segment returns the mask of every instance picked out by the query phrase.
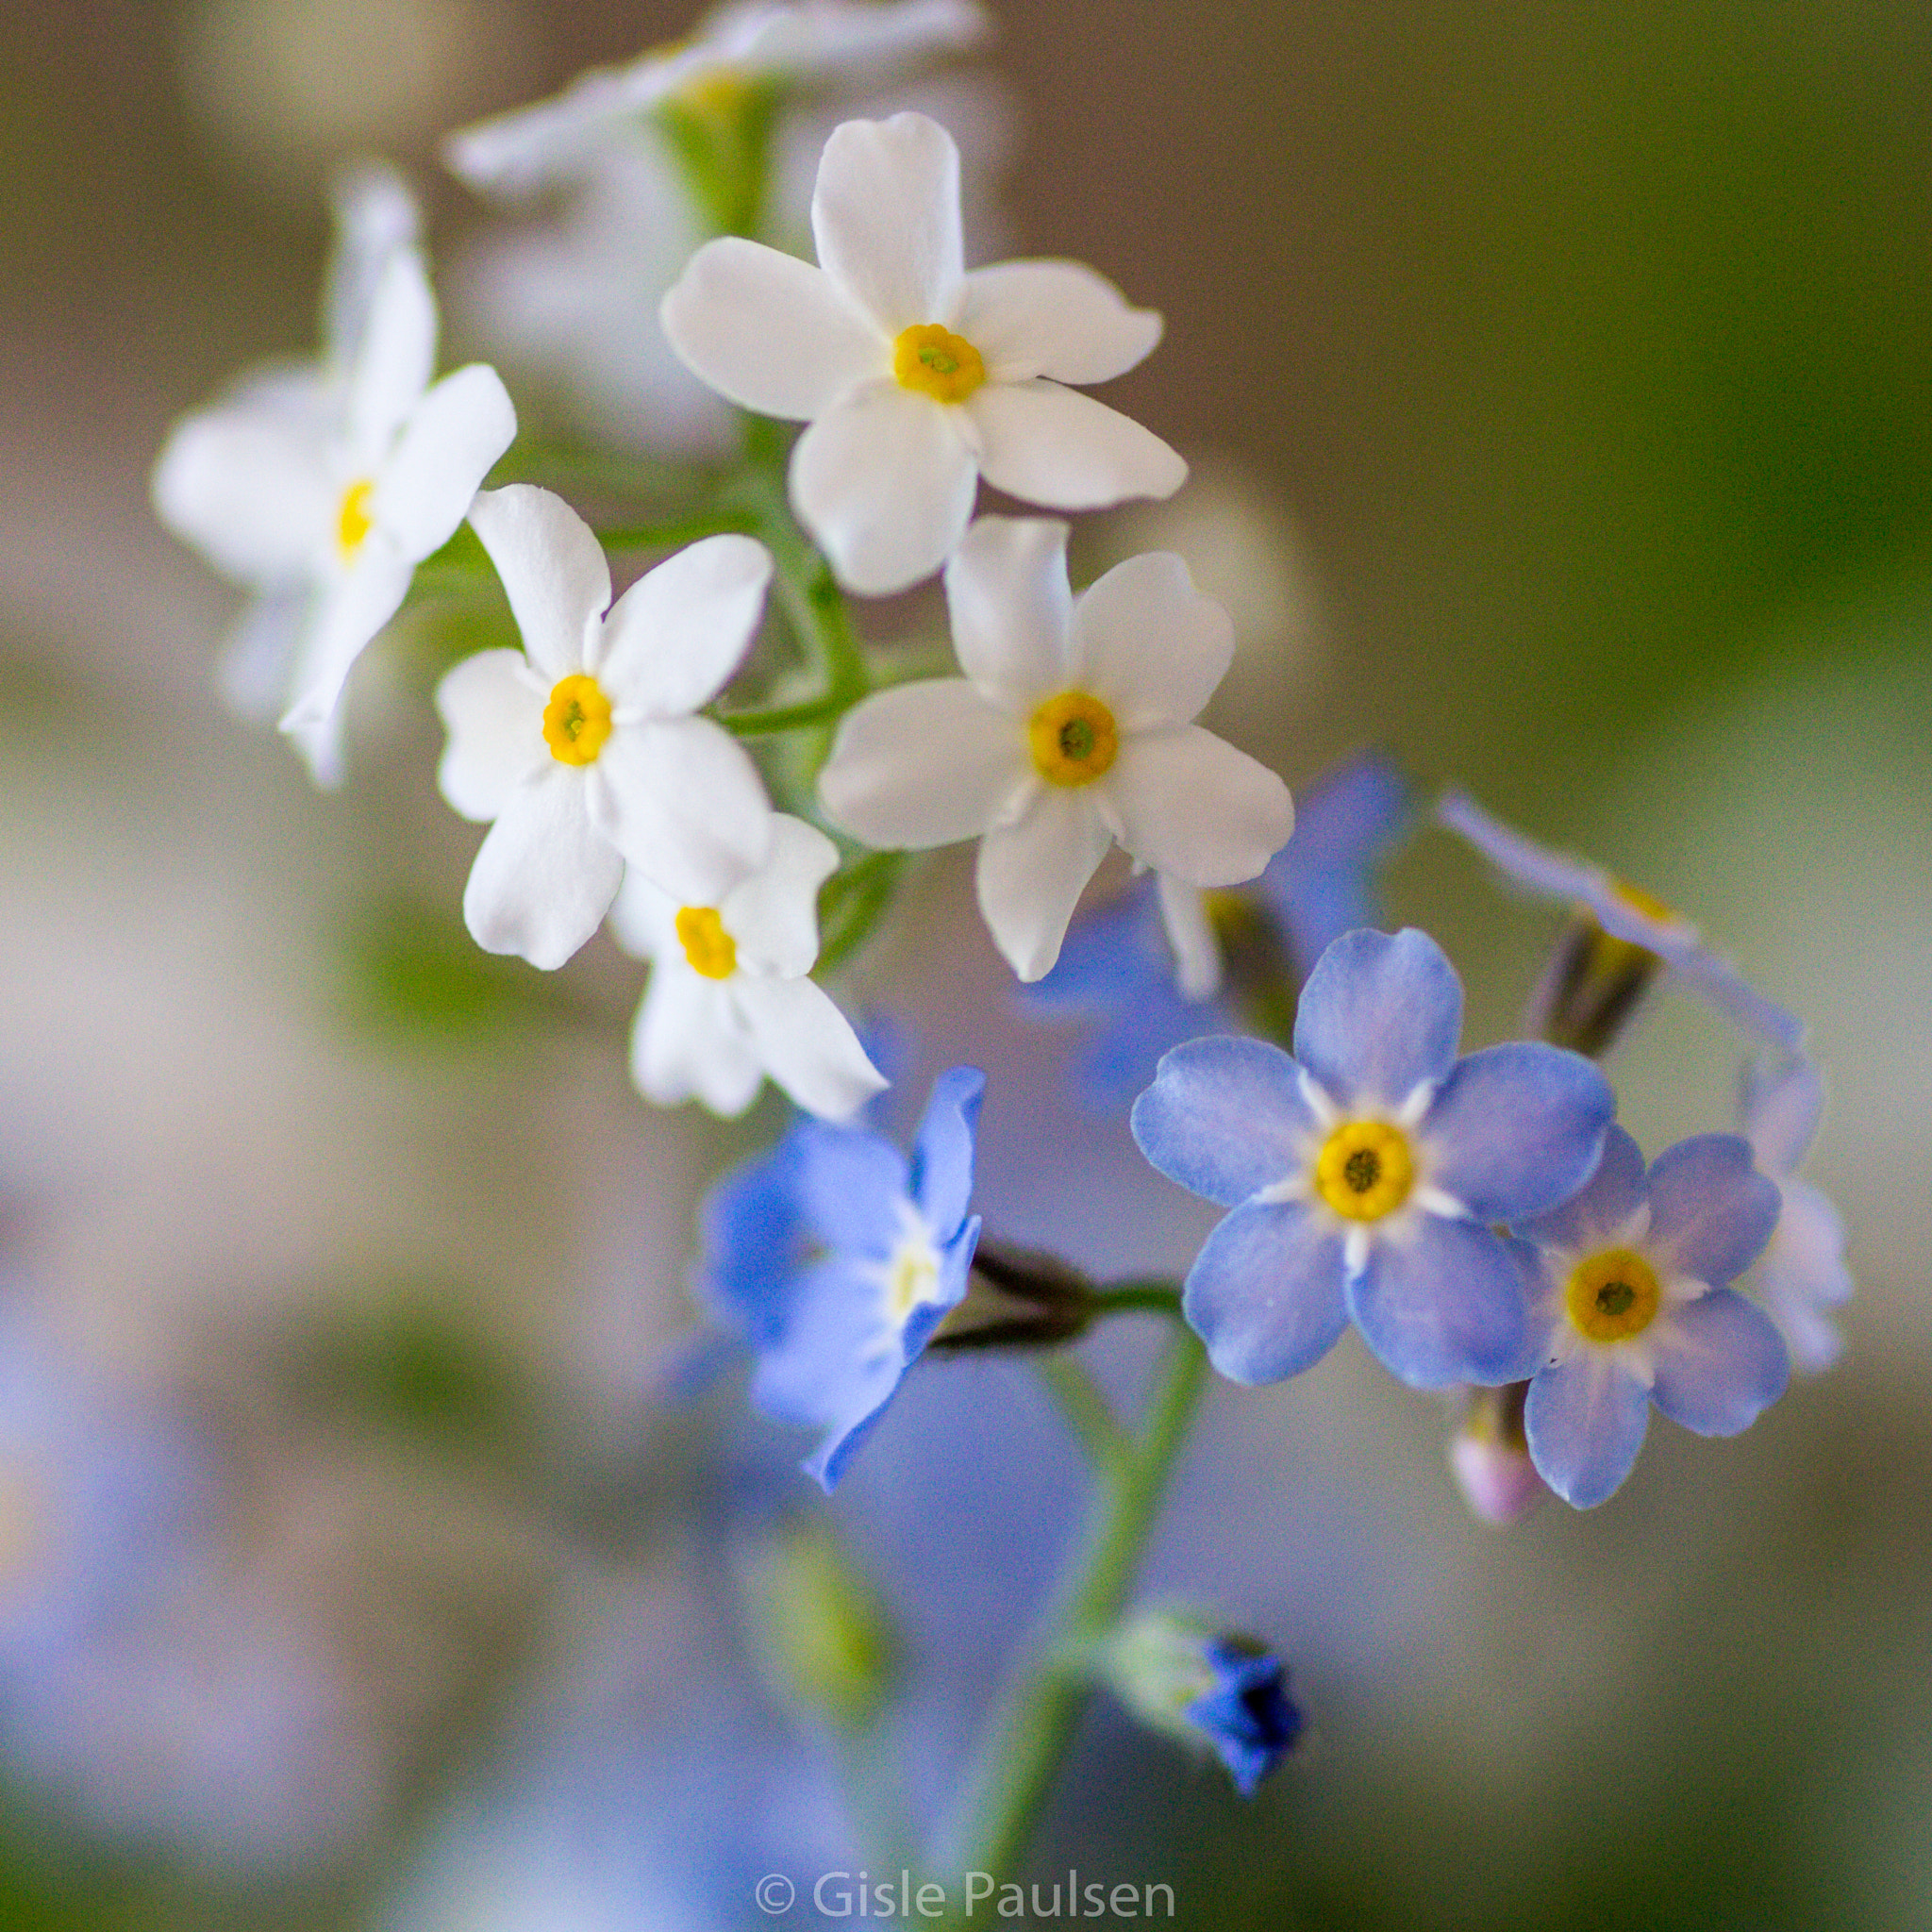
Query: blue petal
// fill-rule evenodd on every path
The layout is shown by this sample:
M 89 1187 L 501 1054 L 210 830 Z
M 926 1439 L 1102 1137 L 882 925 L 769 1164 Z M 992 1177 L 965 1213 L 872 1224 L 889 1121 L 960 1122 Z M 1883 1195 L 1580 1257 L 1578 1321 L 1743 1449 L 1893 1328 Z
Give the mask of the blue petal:
M 1132 1130 L 1142 1154 L 1157 1170 L 1197 1194 L 1225 1206 L 1235 1206 L 1291 1174 L 1305 1163 L 1305 1143 L 1318 1124 L 1303 1097 L 1295 1061 L 1273 1044 L 1236 1036 L 1197 1040 L 1177 1047 L 1162 1058 L 1154 1085 L 1136 1101 L 1131 1116 Z
M 701 1211 L 704 1260 L 696 1281 L 702 1300 L 724 1322 L 758 1347 L 774 1338 L 784 1325 L 797 1274 L 813 1246 L 799 1191 L 800 1156 L 796 1137 L 789 1136 L 771 1152 L 726 1175 L 708 1193 Z
M 1729 1290 L 1717 1290 L 1674 1311 L 1668 1323 L 1660 1323 L 1655 1348 L 1656 1375 L 1652 1394 L 1658 1409 L 1682 1425 L 1705 1436 L 1730 1436 L 1740 1432 L 1783 1392 L 1789 1381 L 1790 1366 L 1785 1345 L 1770 1317 L 1745 1298 Z
M 1776 1185 L 1755 1169 L 1750 1144 L 1737 1135 L 1694 1136 L 1666 1150 L 1652 1166 L 1648 1179 L 1653 1219 L 1646 1243 L 1650 1251 L 1694 1278 L 1719 1288 L 1739 1276 L 1765 1248 L 1775 1225 L 1781 1203 Z
M 984 1074 L 974 1067 L 955 1067 L 938 1077 L 917 1135 L 909 1170 L 910 1192 L 931 1229 L 936 1245 L 951 1241 L 965 1220 L 973 1184 L 975 1131 L 986 1082 Z
M 1302 991 L 1294 1030 L 1295 1057 L 1340 1106 L 1399 1102 L 1421 1081 L 1442 1079 L 1454 1062 L 1461 1024 L 1462 990 L 1448 958 L 1429 936 L 1411 928 L 1391 937 L 1365 929 L 1346 934 L 1324 952 Z
M 1644 1158 L 1633 1138 L 1623 1127 L 1612 1124 L 1606 1135 L 1602 1157 L 1587 1186 L 1565 1205 L 1520 1223 L 1515 1231 L 1539 1246 L 1588 1253 L 1608 1242 L 1627 1223 L 1645 1200 L 1646 1182 Z
M 1527 1371 L 1529 1297 L 1541 1284 L 1530 1250 L 1476 1224 L 1422 1214 L 1408 1240 L 1374 1241 L 1364 1272 L 1347 1284 L 1348 1309 L 1372 1350 L 1394 1374 L 1414 1388 L 1438 1389 L 1457 1384 L 1495 1385 L 1521 1378 Z
M 1745 1062 L 1740 1104 L 1740 1123 L 1762 1170 L 1776 1179 L 1792 1174 L 1803 1161 L 1817 1132 L 1824 1103 L 1823 1082 L 1817 1065 L 1803 1058 L 1779 1065 L 1760 1056 Z
M 1257 888 L 1284 927 L 1297 970 L 1305 976 L 1330 944 L 1347 931 L 1380 924 L 1371 868 L 1406 827 L 1409 812 L 1408 788 L 1398 769 L 1385 757 L 1370 752 L 1350 759 L 1297 791 L 1295 824 L 1291 839 L 1263 872 Z
M 784 1333 L 759 1353 L 749 1391 L 755 1407 L 777 1420 L 811 1425 L 863 1412 L 895 1383 L 904 1364 L 896 1338 L 883 1313 L 881 1286 L 863 1265 L 839 1256 L 809 1268 L 801 1274 Z
M 1544 1211 L 1574 1196 L 1597 1166 L 1615 1105 L 1611 1090 L 1596 1067 L 1581 1056 L 1544 1044 L 1519 1041 L 1497 1046 L 1464 1058 L 1453 1070 L 1420 1126 L 1435 1157 L 1429 1178 L 1459 1201 L 1480 1222 L 1511 1222 Z
M 1301 1205 L 1248 1205 L 1237 1208 L 1217 1226 L 1194 1261 L 1184 1286 L 1183 1307 L 1186 1319 L 1206 1342 L 1214 1367 L 1230 1380 L 1246 1384 L 1271 1383 L 1302 1372 L 1327 1352 L 1347 1325 L 1341 1238 L 1324 1231 Z
M 1208 1740 L 1242 1796 L 1252 1796 L 1260 1782 L 1292 1746 L 1303 1726 L 1303 1715 L 1288 1696 L 1286 1670 L 1280 1659 L 1268 1653 L 1253 1653 L 1222 1640 L 1208 1644 L 1204 1655 L 1216 1678 L 1216 1688 L 1189 1705 L 1183 1714 Z
M 1541 1370 L 1532 1382 L 1525 1404 L 1525 1428 L 1531 1456 L 1539 1474 L 1554 1491 L 1577 1508 L 1591 1507 L 1604 1501 L 1620 1487 L 1633 1466 L 1647 1429 L 1650 1396 L 1641 1384 L 1602 1356 L 1588 1352 L 1564 1364 Z
M 901 1232 L 900 1204 L 908 1198 L 908 1162 L 890 1141 L 864 1129 L 808 1120 L 792 1130 L 798 1147 L 800 1197 L 809 1227 L 824 1246 L 840 1252 L 878 1257 L 890 1253 Z
M 1829 1366 L 1842 1351 L 1842 1338 L 1824 1311 L 1842 1306 L 1854 1294 L 1854 1282 L 1845 1262 L 1845 1237 L 1841 1218 L 1829 1199 L 1810 1184 L 1790 1178 L 1782 1185 L 1783 1208 L 1777 1226 L 1757 1271 L 1756 1285 L 1786 1341 L 1794 1368 L 1812 1373 Z

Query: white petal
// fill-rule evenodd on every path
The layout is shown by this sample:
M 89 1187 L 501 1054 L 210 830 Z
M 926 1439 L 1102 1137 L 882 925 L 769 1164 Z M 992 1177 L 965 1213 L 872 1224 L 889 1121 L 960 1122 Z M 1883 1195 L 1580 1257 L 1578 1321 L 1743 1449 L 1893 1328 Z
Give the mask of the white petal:
M 701 977 L 680 960 L 662 959 L 656 965 L 632 1034 L 631 1074 L 638 1090 L 655 1105 L 667 1106 L 696 1096 L 714 1112 L 728 1118 L 741 1114 L 753 1104 L 764 1076 L 755 1047 L 739 1023 L 723 984 Z
M 789 491 L 795 510 L 828 557 L 842 585 L 864 595 L 885 595 L 908 588 L 939 569 L 965 532 L 976 488 L 976 467 L 950 408 L 889 382 L 865 389 L 836 404 L 808 427 L 792 451 Z
M 1081 595 L 1071 619 L 1075 680 L 1106 701 L 1126 730 L 1189 724 L 1204 707 L 1233 661 L 1233 625 L 1224 608 L 1195 590 L 1185 561 L 1171 553 L 1148 553 L 1129 558 L 1104 575 Z
M 461 816 L 475 823 L 496 819 L 521 783 L 540 773 L 551 755 L 542 735 L 543 694 L 535 688 L 524 653 L 501 649 L 481 652 L 459 662 L 438 683 L 434 702 L 449 736 L 436 774 L 442 797 Z
M 304 719 L 284 726 L 284 732 L 302 759 L 314 784 L 325 791 L 335 791 L 343 780 L 345 760 L 346 708 L 340 703 L 327 715 Z
M 324 298 L 325 338 L 332 358 L 342 364 L 352 359 L 363 335 L 377 286 L 392 254 L 418 242 L 422 219 L 413 195 L 401 175 L 388 164 L 364 160 L 345 165 L 330 187 L 336 236 Z
M 466 923 L 477 943 L 491 953 L 514 954 L 547 971 L 564 964 L 595 931 L 614 898 L 623 874 L 623 859 L 591 820 L 583 774 L 552 761 L 552 770 L 542 771 L 510 796 L 477 854 L 462 901 Z
M 1104 796 L 1096 802 L 1112 816 L 1121 844 L 1135 858 L 1189 884 L 1209 888 L 1239 883 L 1257 876 L 1291 834 L 1294 814 L 1288 788 L 1274 772 L 1196 725 L 1125 737 L 1113 768 L 1094 789 Z
M 891 345 L 849 302 L 822 270 L 774 249 L 741 238 L 725 236 L 702 246 L 659 305 L 659 323 L 677 356 L 700 379 L 741 408 L 789 420 L 810 420 L 862 382 L 891 375 Z
M 1035 781 L 1022 721 L 990 704 L 963 678 L 910 683 L 877 693 L 856 706 L 842 720 L 818 784 L 825 810 L 838 824 L 867 843 L 880 849 L 924 849 L 975 836 L 1011 816 L 1017 794 Z
M 620 947 L 636 958 L 652 959 L 670 951 L 675 956 L 682 950 L 675 928 L 679 903 L 652 882 L 636 866 L 627 866 L 622 885 L 608 916 L 610 934 Z
M 973 685 L 989 699 L 1009 709 L 1029 714 L 1042 698 L 1067 688 L 1072 596 L 1066 561 L 1067 524 L 1053 519 L 1013 519 L 986 514 L 974 522 L 945 567 L 944 583 L 956 654 Z
M 1175 955 L 1177 987 L 1184 997 L 1194 1001 L 1208 998 L 1219 990 L 1223 972 L 1222 951 L 1206 909 L 1202 891 L 1161 872 L 1156 875 L 1158 899 L 1166 934 Z
M 591 770 L 592 815 L 618 851 L 681 904 L 717 907 L 724 895 L 764 863 L 772 844 L 772 813 L 761 779 L 750 758 L 725 730 L 708 720 L 692 719 L 619 724 Z
M 472 364 L 448 375 L 427 391 L 407 423 L 391 457 L 379 473 L 371 508 L 373 519 L 392 535 L 405 557 L 420 562 L 449 540 L 463 520 L 489 471 L 515 439 L 515 410 L 498 375 L 485 364 Z
M 240 616 L 227 636 L 218 669 L 218 685 L 225 701 L 239 716 L 257 723 L 276 720 L 286 706 L 303 640 L 319 595 L 314 586 L 303 583 L 299 588 L 269 593 L 255 600 Z
M 1088 384 L 1108 380 L 1136 366 L 1159 341 L 1163 325 L 1158 312 L 1130 308 L 1115 285 L 1088 266 L 1066 260 L 1016 260 L 979 270 L 966 275 L 958 331 L 974 343 L 995 379 L 1008 382 L 1043 375 L 1064 383 Z
M 354 661 L 400 608 L 413 575 L 413 565 L 397 556 L 378 532 L 366 540 L 353 566 L 322 593 L 292 682 L 291 706 L 281 724 L 285 731 L 313 724 L 333 714 Z
M 774 814 L 771 855 L 760 870 L 726 895 L 718 909 L 723 925 L 735 943 L 740 970 L 758 975 L 795 978 L 808 973 L 818 954 L 817 901 L 820 888 L 839 865 L 838 848 L 824 834 L 803 821 L 787 814 Z
M 737 978 L 732 983 L 732 994 L 750 1031 L 753 1046 L 767 1074 L 802 1108 L 826 1119 L 846 1119 L 889 1084 L 870 1060 L 849 1022 L 825 991 L 808 976 L 783 979 Z
M 632 586 L 612 608 L 602 628 L 592 666 L 611 701 L 658 718 L 685 716 L 714 696 L 741 662 L 758 625 L 774 563 L 766 546 L 747 536 L 725 534 L 704 539 L 664 560 Z
M 980 845 L 976 876 L 979 908 L 1003 956 L 1023 981 L 1038 981 L 1053 967 L 1079 896 L 1108 850 L 1111 836 L 1091 805 L 1075 791 L 1042 785 L 1031 809 L 1015 824 L 988 831 Z
M 241 406 L 191 416 L 173 431 L 153 472 L 151 493 L 156 515 L 173 534 L 202 551 L 219 572 L 244 584 L 268 587 L 310 577 L 332 535 L 340 499 L 326 464 L 325 445 L 314 428 L 267 408 Z
M 434 369 L 438 325 L 436 306 L 419 250 L 405 246 L 392 253 L 376 284 L 351 375 L 348 404 L 349 438 L 356 463 L 372 470 L 379 464 L 403 424 L 426 389 Z
M 908 325 L 952 322 L 961 282 L 962 248 L 958 151 L 947 131 L 924 115 L 903 113 L 884 122 L 850 121 L 835 129 L 821 159 L 812 203 L 812 224 L 819 264 L 891 341 Z
M 980 433 L 980 468 L 988 482 L 1025 500 L 1066 509 L 1095 508 L 1134 497 L 1165 498 L 1186 479 L 1187 464 L 1168 444 L 1124 415 L 1081 393 L 1044 379 L 1012 384 L 987 383 L 961 407 L 973 416 Z
M 476 496 L 469 519 L 498 572 L 528 655 L 540 671 L 553 680 L 581 670 L 590 658 L 594 627 L 610 602 L 611 589 L 608 561 L 592 532 L 562 498 L 532 485 L 512 485 Z

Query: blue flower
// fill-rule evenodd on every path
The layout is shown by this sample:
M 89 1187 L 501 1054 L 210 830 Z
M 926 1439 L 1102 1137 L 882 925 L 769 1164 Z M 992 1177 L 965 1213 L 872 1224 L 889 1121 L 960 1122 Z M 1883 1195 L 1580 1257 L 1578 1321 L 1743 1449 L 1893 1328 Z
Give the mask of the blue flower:
M 1692 923 L 1644 891 L 1621 880 L 1597 864 L 1543 847 L 1492 818 L 1466 795 L 1453 791 L 1439 801 L 1438 817 L 1487 857 L 1507 878 L 1547 897 L 1584 908 L 1607 934 L 1657 957 L 1688 985 L 1756 1040 L 1791 1055 L 1800 1051 L 1806 1031 L 1801 1022 L 1751 987 L 1731 964 L 1711 948 Z
M 1780 1218 L 1750 1280 L 1785 1340 L 1794 1367 L 1811 1373 L 1829 1367 L 1842 1350 L 1842 1338 L 1826 1311 L 1845 1305 L 1855 1289 L 1845 1259 L 1845 1233 L 1839 1212 L 1823 1191 L 1795 1176 L 1816 1134 L 1823 1108 L 1823 1084 L 1816 1065 L 1803 1058 L 1781 1065 L 1758 1058 L 1746 1064 L 1740 1100 L 1740 1125 L 1760 1169 L 1772 1178 L 1781 1193 Z
M 1223 986 L 1221 927 L 1237 926 L 1242 910 L 1268 919 L 1278 958 L 1271 963 L 1304 978 L 1329 944 L 1343 932 L 1376 923 L 1372 870 L 1406 828 L 1409 808 L 1407 787 L 1393 763 L 1369 752 L 1345 761 L 1297 794 L 1296 828 L 1247 894 L 1233 889 L 1206 895 L 1159 874 L 1145 877 L 1070 932 L 1054 971 L 1022 993 L 1024 1008 L 1039 1018 L 1096 1021 L 1097 1032 L 1074 1065 L 1076 1086 L 1097 1111 L 1113 1112 L 1148 1083 L 1162 1054 L 1191 1037 L 1242 1027 L 1241 966 L 1232 988 Z
M 1286 1667 L 1277 1657 L 1225 1637 L 1208 1643 L 1203 1657 L 1214 1676 L 1214 1687 L 1187 1708 L 1186 1716 L 1209 1742 L 1242 1795 L 1251 1797 L 1260 1782 L 1293 1745 L 1303 1727 L 1303 1715 L 1288 1695 Z
M 1699 1435 L 1726 1436 L 1740 1432 L 1782 1392 L 1790 1376 L 1786 1349 L 1771 1319 L 1728 1287 L 1763 1251 L 1779 1213 L 1778 1190 L 1753 1167 L 1751 1145 L 1736 1135 L 1692 1137 L 1667 1150 L 1647 1172 L 1638 1145 L 1624 1130 L 1612 1126 L 1595 1176 L 1576 1198 L 1518 1229 L 1538 1252 L 1542 1289 L 1532 1317 L 1532 1335 L 1543 1361 L 1531 1383 L 1524 1417 L 1531 1456 L 1545 1483 L 1577 1507 L 1592 1507 L 1613 1493 L 1632 1468 L 1645 1435 L 1650 1404 Z
M 1436 941 L 1412 928 L 1391 938 L 1367 929 L 1344 935 L 1325 951 L 1303 991 L 1294 1027 L 1294 1058 L 1264 1041 L 1222 1037 L 1192 1041 L 1170 1052 L 1131 1114 L 1135 1139 L 1154 1167 L 1196 1193 L 1232 1208 L 1198 1255 L 1185 1284 L 1184 1309 L 1222 1374 L 1241 1383 L 1269 1383 L 1304 1371 L 1327 1351 L 1352 1318 L 1376 1357 L 1412 1387 L 1502 1383 L 1524 1374 L 1530 1257 L 1490 1225 L 1546 1210 L 1570 1197 L 1593 1173 L 1615 1106 L 1604 1076 L 1582 1057 L 1541 1043 L 1510 1042 L 1457 1059 L 1463 991 Z
M 822 1440 L 802 1466 L 830 1491 L 943 1317 L 963 1296 L 980 1223 L 968 1215 L 976 1120 L 985 1084 L 981 1072 L 961 1066 L 942 1074 L 934 1087 L 909 1161 L 891 1142 L 864 1128 L 808 1120 L 798 1123 L 771 1153 L 723 1181 L 706 1203 L 706 1287 L 718 1311 L 741 1332 L 758 1356 L 751 1391 L 755 1406 L 777 1419 L 823 1429 Z

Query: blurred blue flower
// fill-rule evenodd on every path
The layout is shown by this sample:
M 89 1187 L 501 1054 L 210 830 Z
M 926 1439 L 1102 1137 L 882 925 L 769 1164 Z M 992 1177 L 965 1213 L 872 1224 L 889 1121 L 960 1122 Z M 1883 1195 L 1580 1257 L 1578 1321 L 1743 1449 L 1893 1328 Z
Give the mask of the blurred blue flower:
M 1223 983 L 1224 935 L 1241 946 L 1241 912 L 1268 920 L 1274 958 L 1254 963 L 1304 979 L 1329 944 L 1343 932 L 1379 923 L 1372 871 L 1407 828 L 1409 792 L 1398 768 L 1379 754 L 1366 752 L 1337 766 L 1297 793 L 1295 831 L 1251 889 L 1204 894 L 1164 877 L 1147 876 L 1070 931 L 1054 971 L 1021 993 L 1022 1008 L 1039 1019 L 1093 1022 L 1095 1034 L 1074 1064 L 1076 1088 L 1097 1111 L 1117 1111 L 1148 1083 L 1162 1054 L 1188 1038 L 1243 1028 L 1241 962 L 1238 958 L 1231 986 Z
M 1292 1746 L 1303 1728 L 1303 1715 L 1288 1695 L 1286 1665 L 1272 1654 L 1223 1637 L 1206 1645 L 1203 1657 L 1215 1677 L 1215 1687 L 1188 1707 L 1187 1716 L 1207 1738 L 1242 1795 L 1248 1797 Z
M 1843 1307 L 1855 1290 L 1845 1259 L 1845 1232 L 1838 1210 L 1820 1190 L 1795 1176 L 1815 1137 L 1823 1108 L 1823 1084 L 1817 1066 L 1804 1058 L 1781 1064 L 1759 1057 L 1745 1066 L 1740 1109 L 1740 1128 L 1751 1145 L 1758 1167 L 1776 1184 L 1782 1199 L 1778 1222 L 1748 1284 L 1755 1288 L 1786 1341 L 1794 1367 L 1812 1373 L 1829 1366 L 1841 1352 L 1842 1339 L 1827 1311 Z
M 1263 1384 L 1302 1372 L 1327 1351 L 1352 1318 L 1384 1365 L 1413 1387 L 1501 1383 L 1523 1375 L 1530 1275 L 1528 1252 L 1490 1226 L 1548 1209 L 1574 1194 L 1594 1170 L 1615 1106 L 1604 1076 L 1582 1057 L 1541 1043 L 1509 1042 L 1457 1059 L 1463 990 L 1436 941 L 1411 928 L 1391 938 L 1366 929 L 1342 936 L 1324 955 L 1301 994 L 1292 1058 L 1267 1042 L 1227 1037 L 1191 1041 L 1170 1052 L 1131 1114 L 1136 1141 L 1158 1171 L 1232 1210 L 1210 1236 L 1186 1278 L 1183 1308 L 1220 1371 L 1235 1381 Z
M 1707 943 L 1694 924 L 1662 902 L 1590 861 L 1545 848 L 1490 816 L 1466 794 L 1451 791 L 1438 804 L 1438 818 L 1480 851 L 1506 877 L 1542 895 L 1585 908 L 1607 934 L 1653 955 L 1754 1039 L 1792 1055 L 1801 1048 L 1806 1031 L 1800 1020 L 1758 992 Z
M 830 1491 L 945 1314 L 964 1294 L 980 1221 L 968 1215 L 975 1128 L 985 1078 L 976 1069 L 951 1069 L 936 1082 L 908 1161 L 889 1141 L 862 1127 L 806 1120 L 795 1124 L 773 1151 L 721 1181 L 706 1203 L 704 1288 L 715 1309 L 756 1351 L 752 1402 L 772 1417 L 824 1430 L 803 1468 Z
M 1524 1422 L 1530 1452 L 1543 1481 L 1576 1507 L 1591 1507 L 1615 1492 L 1633 1465 L 1646 1432 L 1650 1404 L 1698 1434 L 1723 1437 L 1740 1432 L 1782 1392 L 1790 1376 L 1786 1347 L 1762 1309 L 1726 1287 L 1762 1253 L 1778 1215 L 1778 1190 L 1753 1167 L 1750 1144 L 1731 1134 L 1696 1136 L 1669 1148 L 1646 1173 L 1641 1153 L 1627 1132 L 1612 1126 L 1595 1177 L 1574 1200 L 1523 1224 L 1518 1232 L 1537 1249 L 1542 1283 L 1531 1328 L 1541 1360 L 1527 1396 Z

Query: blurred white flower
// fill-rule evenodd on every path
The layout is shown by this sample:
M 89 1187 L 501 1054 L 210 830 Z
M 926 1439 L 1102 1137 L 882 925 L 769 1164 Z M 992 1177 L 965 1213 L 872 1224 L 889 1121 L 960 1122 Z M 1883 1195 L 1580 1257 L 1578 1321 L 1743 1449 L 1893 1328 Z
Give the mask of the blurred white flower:
M 876 847 L 922 849 L 979 836 L 979 906 L 1001 951 L 1023 980 L 1038 980 L 1055 964 L 1074 908 L 1111 843 L 1183 886 L 1218 887 L 1256 877 L 1293 830 L 1293 805 L 1279 776 L 1192 723 L 1226 669 L 1232 648 L 1226 613 L 1196 591 L 1180 558 L 1158 554 L 1129 559 L 1074 599 L 1066 572 L 1066 524 L 984 516 L 972 526 L 945 572 L 955 647 L 966 677 L 905 684 L 864 700 L 842 719 L 820 791 L 832 818 Z M 1186 937 L 1186 900 L 1172 909 Z
M 396 238 L 398 214 L 385 189 L 386 208 L 353 200 L 330 302 L 332 338 L 319 366 L 247 380 L 231 398 L 179 424 L 163 449 L 151 480 L 155 510 L 170 531 L 201 550 L 218 571 L 258 593 L 230 649 L 229 686 L 244 705 L 260 701 L 286 665 L 283 723 L 323 784 L 341 777 L 341 692 L 356 658 L 400 607 L 416 566 L 455 534 L 487 472 L 515 438 L 515 409 L 494 371 L 475 363 L 432 384 L 437 335 L 436 308 L 420 251 Z
M 774 814 L 770 859 L 761 869 L 712 903 L 681 905 L 637 872 L 626 877 L 612 911 L 612 931 L 626 949 L 652 961 L 652 976 L 632 1034 L 631 1072 L 641 1093 L 661 1107 L 694 1097 L 727 1118 L 745 1112 L 768 1076 L 806 1110 L 831 1119 L 845 1119 L 886 1085 L 838 1006 L 808 975 L 819 950 L 816 907 L 819 889 L 839 864 L 837 848 L 824 834 L 794 817 Z
M 478 497 L 471 520 L 501 575 L 526 648 L 481 652 L 458 664 L 441 682 L 435 699 L 450 738 L 437 775 L 445 799 L 465 819 L 495 822 L 477 856 L 464 897 L 464 917 L 478 944 L 550 970 L 569 959 L 603 922 L 628 861 L 684 897 L 713 903 L 766 859 L 773 816 L 752 760 L 722 726 L 692 715 L 736 671 L 758 625 L 772 566 L 770 554 L 752 538 L 722 534 L 692 544 L 645 574 L 613 607 L 608 566 L 594 535 L 560 497 L 533 486 L 514 485 Z

